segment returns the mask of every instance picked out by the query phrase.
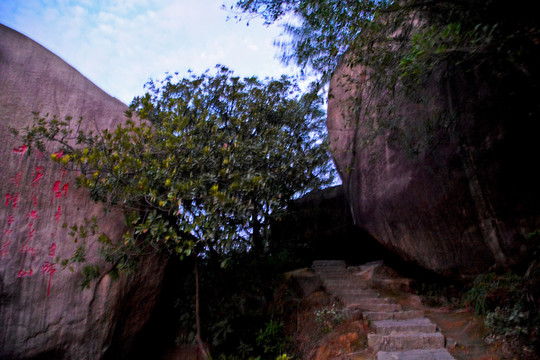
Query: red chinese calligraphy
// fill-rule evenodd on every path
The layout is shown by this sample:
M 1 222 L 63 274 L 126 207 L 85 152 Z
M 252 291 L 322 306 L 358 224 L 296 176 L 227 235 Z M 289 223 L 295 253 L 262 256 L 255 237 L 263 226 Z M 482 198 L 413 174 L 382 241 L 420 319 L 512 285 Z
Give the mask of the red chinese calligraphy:
M 33 269 L 28 270 L 30 271 L 24 270 L 20 270 L 17 276 L 19 278 L 32 276 L 34 274 Z
M 48 287 L 47 294 L 48 298 L 50 296 L 50 292 L 52 276 L 55 272 L 56 271 L 54 263 L 46 262 L 42 265 L 42 273 L 45 275 L 49 275 Z
M 56 181 L 54 185 L 52 190 L 55 195 L 56 198 L 59 198 L 61 195 L 60 187 L 61 183 L 61 181 Z
M 54 257 L 56 250 L 56 244 L 54 243 L 50 246 L 49 251 L 49 257 Z
M 15 220 L 13 215 L 9 215 L 8 218 L 8 228 L 4 229 L 4 235 L 9 235 L 13 233 L 13 231 L 14 230 L 10 229 L 12 224 L 13 224 Z
M 43 172 L 44 168 L 41 166 L 37 166 L 36 165 L 34 175 L 33 173 L 34 178 L 32 181 L 32 185 L 37 186 L 44 175 Z
M 30 254 L 33 256 L 35 256 L 38 250 L 33 248 L 33 247 L 28 246 L 26 242 L 21 248 L 20 251 L 21 254 L 29 253 Z
M 11 241 L 6 241 L 8 242 L 4 242 L 0 248 L 0 257 L 5 257 L 9 255 L 9 251 L 11 243 Z
M 10 181 L 11 183 L 15 184 L 16 187 L 18 187 L 20 183 L 22 176 L 22 172 L 18 172 L 15 176 L 12 177 Z
M 62 187 L 61 185 L 61 181 L 56 181 L 54 185 L 52 190 L 56 199 L 60 198 L 62 195 L 63 194 L 65 198 L 67 196 L 67 192 L 69 188 L 69 182 L 65 183 Z
M 8 207 L 11 201 L 13 208 L 17 208 L 18 207 L 18 203 L 19 193 L 12 194 L 8 193 L 7 192 L 6 197 L 5 206 Z
M 69 188 L 69 182 L 67 183 L 65 183 L 62 188 L 62 192 L 65 198 L 67 196 L 67 192 Z
M 53 155 L 57 158 L 56 159 L 60 160 L 64 157 L 63 154 L 63 150 L 62 150 L 58 152 L 53 153 L 55 154 Z
M 28 150 L 28 146 L 26 144 L 22 144 L 24 145 L 14 148 L 13 147 L 13 152 L 22 156 Z
M 35 224 L 31 223 L 29 225 L 30 230 L 29 228 L 29 239 L 32 239 L 34 236 L 35 228 L 32 226 Z
M 16 154 L 20 155 L 19 164 L 21 164 L 22 160 L 22 159 L 24 155 L 27 151 L 28 150 L 28 146 L 25 144 L 24 145 L 17 147 L 13 148 L 13 152 Z
M 37 211 L 34 210 L 32 211 L 28 214 L 27 215 L 26 217 L 32 219 L 37 219 L 39 218 L 39 214 L 38 216 Z
M 58 206 L 58 208 L 54 216 L 57 223 L 58 223 L 62 214 L 62 210 L 61 206 Z

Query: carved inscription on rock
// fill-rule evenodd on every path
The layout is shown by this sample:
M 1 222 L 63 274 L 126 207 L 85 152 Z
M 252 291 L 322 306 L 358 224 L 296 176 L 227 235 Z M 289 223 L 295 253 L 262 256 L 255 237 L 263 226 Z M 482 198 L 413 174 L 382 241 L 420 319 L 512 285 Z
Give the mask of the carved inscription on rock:
M 59 228 L 64 222 L 63 203 L 68 196 L 70 185 L 66 178 L 65 170 L 59 169 L 51 163 L 46 163 L 44 153 L 35 150 L 31 155 L 27 145 L 23 144 L 12 148 L 11 157 L 4 161 L 15 161 L 20 169 L 25 158 L 33 155 L 34 171 L 30 174 L 25 175 L 21 169 L 10 176 L 10 182 L 4 195 L 4 205 L 7 216 L 2 229 L 0 244 L 0 261 L 6 261 L 15 257 L 19 257 L 16 262 L 20 266 L 11 276 L 19 278 L 25 281 L 41 281 L 45 284 L 43 290 L 49 298 L 54 290 L 53 283 L 54 275 L 58 269 L 56 253 L 58 244 L 56 236 Z M 46 234 L 47 239 L 36 239 L 37 234 L 44 236 L 42 231 L 38 231 L 42 226 L 53 230 Z M 45 177 L 51 177 L 53 185 L 50 189 L 44 188 L 48 182 L 42 181 Z M 42 204 L 43 194 L 50 196 L 49 204 Z M 55 153 L 57 158 L 62 158 L 62 153 Z M 42 211 L 48 207 L 54 211 Z

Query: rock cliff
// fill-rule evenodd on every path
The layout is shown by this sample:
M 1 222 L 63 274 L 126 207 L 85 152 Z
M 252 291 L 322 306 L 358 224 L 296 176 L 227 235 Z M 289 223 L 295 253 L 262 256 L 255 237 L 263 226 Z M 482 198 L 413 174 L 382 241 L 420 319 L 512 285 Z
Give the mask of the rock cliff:
M 74 272 L 60 265 L 62 259 L 70 258 L 83 240 L 88 247 L 86 258 L 90 261 L 100 261 L 95 235 L 75 243 L 65 225 L 80 225 L 93 216 L 99 219 L 100 230 L 117 240 L 123 231 L 123 216 L 119 213 L 103 214 L 102 208 L 90 200 L 85 191 L 76 188 L 73 175 L 48 159 L 54 149 L 49 147 L 45 153 L 29 150 L 26 144 L 9 132 L 10 127 L 20 129 L 31 124 L 34 118 L 33 112 L 63 118 L 69 115 L 76 119 L 83 117 L 82 127 L 96 129 L 110 128 L 123 121 L 126 105 L 105 93 L 58 57 L 28 38 L 0 24 L 0 137 L 2 141 L 0 149 L 0 185 L 3 202 L 0 208 L 0 317 L 0 359 L 91 359 L 120 358 L 129 348 L 136 333 L 143 327 L 156 300 L 164 267 L 163 261 L 157 255 L 144 260 L 136 276 L 123 276 L 115 282 L 106 273 L 90 283 L 90 288 L 81 291 L 79 287 L 81 280 L 80 265 L 74 265 Z M 106 269 L 106 264 L 102 263 L 101 270 Z
M 332 154 L 343 182 L 355 223 L 387 247 L 405 259 L 442 274 L 452 276 L 475 274 L 496 266 L 504 267 L 519 263 L 526 252 L 526 235 L 540 227 L 539 207 L 540 189 L 531 168 L 539 153 L 536 138 L 539 128 L 538 95 L 538 68 L 527 73 L 510 68 L 505 76 L 496 76 L 483 66 L 470 67 L 475 71 L 457 73 L 450 77 L 442 68 L 434 70 L 428 82 L 419 86 L 409 96 L 398 96 L 376 88 L 370 79 L 370 70 L 361 65 L 349 67 L 344 60 L 335 71 L 331 81 L 328 109 L 328 127 Z M 381 109 L 390 103 L 395 112 L 390 115 Z

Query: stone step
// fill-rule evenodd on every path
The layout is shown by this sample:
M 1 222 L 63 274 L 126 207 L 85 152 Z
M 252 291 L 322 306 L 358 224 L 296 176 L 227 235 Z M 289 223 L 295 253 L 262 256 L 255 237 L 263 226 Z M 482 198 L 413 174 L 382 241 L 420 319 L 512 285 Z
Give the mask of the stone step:
M 402 320 L 418 318 L 423 317 L 424 315 L 423 311 L 417 310 L 408 310 L 410 311 L 387 312 L 377 312 L 367 311 L 363 313 L 363 318 L 371 321 L 390 320 Z
M 358 319 L 362 318 L 363 314 L 361 310 L 360 309 L 350 308 L 344 308 L 340 310 L 341 314 L 347 319 Z
M 345 282 L 341 284 L 332 283 L 324 282 L 323 280 L 323 284 L 325 288 L 332 290 L 368 290 L 368 287 L 366 283 L 366 285 L 355 283 L 347 283 Z
M 339 286 L 356 285 L 356 286 L 361 284 L 361 282 L 342 276 L 342 277 L 331 278 L 319 276 L 319 277 L 324 284 L 327 284 L 331 286 Z
M 363 286 L 367 285 L 367 282 L 356 279 L 349 279 L 341 277 L 339 278 L 333 279 L 325 278 L 321 278 L 322 282 L 326 285 L 331 286 Z
M 329 277 L 323 277 L 319 276 L 321 280 L 322 281 L 329 284 L 334 285 L 345 285 L 349 284 L 358 285 L 363 285 L 369 283 L 366 281 L 358 278 L 341 276 L 342 277 L 337 277 L 333 278 Z
M 361 306 L 375 304 L 395 304 L 395 302 L 393 299 L 386 297 L 361 297 L 355 298 L 357 297 L 350 297 L 353 299 L 357 300 L 355 304 L 356 305 Z
M 376 293 L 366 292 L 345 293 L 338 291 L 331 291 L 331 293 L 345 300 L 364 299 L 375 299 L 380 298 L 380 295 Z
M 354 281 L 355 278 L 351 277 L 350 277 L 346 274 L 325 274 L 316 272 L 316 274 L 320 277 L 322 281 L 328 281 L 333 282 L 331 281 L 340 282 L 349 282 Z
M 348 308 L 363 310 L 363 311 L 382 312 L 397 312 L 402 310 L 400 304 L 384 303 L 377 302 L 371 301 L 366 301 L 357 299 L 351 302 L 345 301 L 347 300 L 342 300 Z
M 371 324 L 373 328 L 377 334 L 389 335 L 393 333 L 402 332 L 414 332 L 429 333 L 436 332 L 437 328 L 436 324 L 432 323 L 430 319 L 426 318 L 414 318 L 416 319 L 396 320 L 385 320 L 375 321 Z
M 332 295 L 339 298 L 343 303 L 352 304 L 358 303 L 358 302 L 366 300 L 375 300 L 380 299 L 379 295 L 377 294 L 369 294 L 347 295 L 343 295 L 338 292 L 327 292 Z
M 365 306 L 370 306 L 376 304 L 395 304 L 391 299 L 378 297 L 374 295 L 367 295 L 365 296 L 338 296 L 343 303 L 353 305 L 357 305 L 358 308 L 362 308 L 364 310 L 370 310 Z
M 352 275 L 351 271 L 345 267 L 312 267 L 312 270 L 318 273 L 325 274 L 338 274 L 336 273 L 348 274 Z
M 346 266 L 342 265 L 321 265 L 317 266 L 313 264 L 311 268 L 315 271 L 322 272 L 349 272 L 349 270 Z
M 379 351 L 377 354 L 377 360 L 456 360 L 446 349 L 425 349 L 423 350 L 411 350 L 407 351 L 395 352 Z
M 322 281 L 348 282 L 352 281 L 357 278 L 347 275 L 349 274 L 328 274 L 316 272 L 317 276 L 318 274 Z
M 341 292 L 344 293 L 378 293 L 377 291 L 371 289 L 365 288 L 362 286 L 350 284 L 342 286 L 331 285 L 325 284 L 323 281 L 323 285 L 328 289 Z
M 409 333 L 399 333 L 387 335 L 379 334 L 368 334 L 368 347 L 376 351 L 401 351 L 419 349 L 444 349 L 444 337 L 440 332 L 430 333 L 425 333 L 411 332 Z

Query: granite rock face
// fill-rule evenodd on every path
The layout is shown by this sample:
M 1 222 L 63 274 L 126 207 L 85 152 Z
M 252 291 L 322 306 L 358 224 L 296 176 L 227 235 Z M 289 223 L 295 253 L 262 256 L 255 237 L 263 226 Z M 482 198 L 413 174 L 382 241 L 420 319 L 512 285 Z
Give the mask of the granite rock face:
M 398 97 L 377 89 L 371 83 L 369 70 L 360 64 L 350 68 L 344 61 L 336 70 L 331 81 L 328 109 L 328 126 L 331 151 L 342 180 L 355 224 L 407 261 L 412 261 L 423 267 L 448 276 L 472 275 L 489 269 L 493 266 L 505 267 L 521 262 L 527 251 L 525 236 L 540 227 L 539 207 L 540 189 L 530 168 L 539 154 L 535 138 L 539 131 L 538 86 L 538 71 L 520 72 L 501 78 L 489 73 L 490 69 L 476 67 L 476 72 L 465 73 L 446 78 L 444 72 L 436 68 L 428 83 L 414 90 L 414 96 Z M 390 117 L 379 108 L 392 104 L 394 112 Z M 455 114 L 453 118 L 442 115 Z
M 0 138 L 2 142 L 0 149 L 0 184 L 2 199 L 0 210 L 0 318 L 0 359 L 92 359 L 121 358 L 120 354 L 127 352 L 135 336 L 144 325 L 155 302 L 164 268 L 164 261 L 157 256 L 146 258 L 140 266 L 140 272 L 132 276 L 123 276 L 114 281 L 105 273 L 90 283 L 90 288 L 81 291 L 79 287 L 81 280 L 80 265 L 74 265 L 74 271 L 61 268 L 61 260 L 71 257 L 83 240 L 75 243 L 64 224 L 80 225 L 93 216 L 99 219 L 100 230 L 108 234 L 111 239 L 118 239 L 124 229 L 122 213 L 104 214 L 101 207 L 90 200 L 84 190 L 75 188 L 74 176 L 49 160 L 54 149 L 49 147 L 45 153 L 28 150 L 27 145 L 8 131 L 10 127 L 21 129 L 31 124 L 34 118 L 33 112 L 55 115 L 60 119 L 70 116 L 83 119 L 82 127 L 96 129 L 110 128 L 123 121 L 126 105 L 105 93 L 58 57 L 28 38 L 0 24 Z M 90 236 L 85 241 L 88 248 L 87 259 L 91 262 L 101 262 L 95 236 Z M 101 263 L 102 271 L 108 267 Z

